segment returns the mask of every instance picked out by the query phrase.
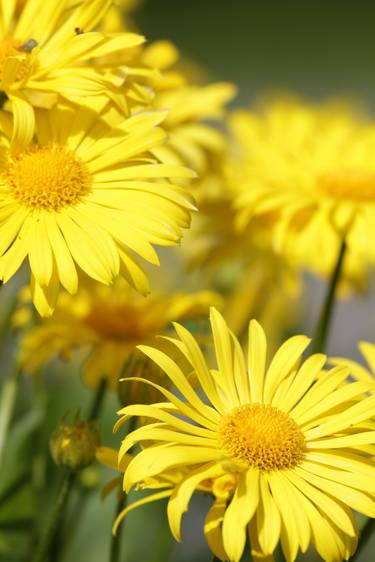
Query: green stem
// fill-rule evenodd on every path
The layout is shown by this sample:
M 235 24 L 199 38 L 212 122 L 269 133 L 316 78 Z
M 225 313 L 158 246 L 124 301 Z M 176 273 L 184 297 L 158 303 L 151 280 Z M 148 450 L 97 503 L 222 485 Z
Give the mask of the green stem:
M 346 248 L 346 243 L 344 239 L 341 244 L 337 259 L 330 281 L 328 289 L 321 312 L 316 329 L 312 344 L 311 353 L 324 352 L 327 344 L 327 340 L 334 309 L 336 292 L 343 266 Z
M 4 451 L 8 430 L 13 413 L 21 376 L 21 371 L 20 366 L 16 365 L 9 376 L 4 383 L 0 400 L 0 468 L 2 467 Z
M 349 562 L 357 562 L 360 556 L 367 544 L 368 544 L 373 532 L 375 524 L 375 519 L 369 517 L 360 532 L 360 541 L 357 550 L 354 554 L 349 560 Z
M 110 549 L 110 562 L 119 562 L 120 558 L 122 537 L 121 526 L 117 531 L 115 535 L 112 534 Z M 116 518 L 122 510 L 126 507 L 128 495 L 124 493 L 119 500 L 116 507 Z M 137 417 L 132 417 L 129 421 L 128 429 L 127 434 L 130 434 L 136 427 L 137 421 Z
M 103 378 L 100 382 L 96 392 L 94 398 L 93 402 L 89 410 L 89 413 L 87 418 L 89 422 L 90 421 L 96 420 L 99 416 L 104 400 L 107 388 L 107 381 Z
M 66 508 L 68 499 L 74 486 L 76 473 L 72 471 L 68 471 L 65 476 L 50 519 L 49 524 L 41 541 L 32 562 L 43 562 L 47 559 L 52 558 L 56 562 L 57 558 L 56 552 L 56 548 L 60 543 L 60 538 L 64 524 Z M 105 380 L 103 379 L 98 387 L 88 414 L 88 421 L 92 421 L 98 418 L 104 401 L 107 385 Z
M 61 522 L 61 520 L 75 477 L 75 472 L 71 471 L 67 471 L 64 475 L 56 501 L 46 531 L 42 540 L 39 544 L 33 557 L 31 562 L 43 562 L 47 559 L 51 544 Z

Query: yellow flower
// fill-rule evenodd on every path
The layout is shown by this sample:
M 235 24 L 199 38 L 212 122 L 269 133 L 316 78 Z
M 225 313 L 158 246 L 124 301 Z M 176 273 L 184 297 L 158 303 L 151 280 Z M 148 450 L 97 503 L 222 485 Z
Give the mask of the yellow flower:
M 20 6 L 14 1 L 4 1 L 0 16 L 0 89 L 5 97 L 11 99 L 11 109 L 14 115 L 13 141 L 26 143 L 30 141 L 34 132 L 34 119 L 33 106 L 48 107 L 55 103 L 57 94 L 81 104 L 96 107 L 99 98 L 113 99 L 123 107 L 125 103 L 116 93 L 116 89 L 124 83 L 125 78 L 120 72 L 112 71 L 109 67 L 108 72 L 99 71 L 93 63 L 98 58 L 123 50 L 130 50 L 144 42 L 143 36 L 132 33 L 112 33 L 104 34 L 93 30 L 100 22 L 112 4 L 112 0 L 79 0 L 72 5 L 71 0 L 26 0 L 19 13 Z
M 169 474 L 167 471 L 160 477 L 147 479 L 139 489 L 144 488 L 158 491 L 132 503 L 124 509 L 116 520 L 113 527 L 113 533 L 115 533 L 123 518 L 131 511 L 141 506 L 170 496 L 175 486 L 179 484 L 187 474 L 187 470 L 183 466 L 179 469 L 173 469 Z M 124 472 L 133 458 L 130 454 L 124 455 L 120 467 L 118 461 L 118 454 L 117 450 L 107 447 L 98 447 L 96 450 L 96 457 L 99 462 L 105 466 L 117 472 Z M 118 493 L 124 493 L 122 490 L 122 475 L 110 480 L 104 487 L 100 496 L 104 499 L 114 490 L 118 488 Z M 197 488 L 199 491 L 208 493 L 212 492 L 212 481 L 207 481 L 199 484 Z
M 222 155 L 222 161 L 216 163 L 214 170 L 207 173 L 202 181 L 199 181 L 194 191 L 199 211 L 194 217 L 192 227 L 187 233 L 182 249 L 189 268 L 201 271 L 203 267 L 206 275 L 212 279 L 213 286 L 221 288 L 227 294 L 223 310 L 229 325 L 238 336 L 246 330 L 249 318 L 256 317 L 265 328 L 272 325 L 272 335 L 275 345 L 280 344 L 279 337 L 283 330 L 291 328 L 298 312 L 296 301 L 300 295 L 300 281 L 297 268 L 293 262 L 275 250 L 273 246 L 272 233 L 274 218 L 271 214 L 255 218 L 246 229 L 240 232 L 236 227 L 236 212 L 233 206 L 233 201 L 237 186 L 237 182 L 227 170 L 230 163 L 236 170 L 235 159 L 231 152 L 229 145 Z
M 375 344 L 371 342 L 362 341 L 357 345 L 369 368 L 367 368 L 356 361 L 340 357 L 331 358 L 330 362 L 335 365 L 341 365 L 345 366 L 350 370 L 350 374 L 357 380 L 366 382 L 372 385 L 372 390 L 374 393 L 375 387 Z
M 39 110 L 37 117 L 37 139 L 19 151 L 9 152 L 9 136 L 3 139 L 0 185 L 0 276 L 5 283 L 14 275 L 28 256 L 31 272 L 31 288 L 35 305 L 41 315 L 50 315 L 54 309 L 60 283 L 72 294 L 76 292 L 78 284 L 77 266 L 96 281 L 109 285 L 120 274 L 142 293 L 148 292 L 147 278 L 135 258 L 136 254 L 154 264 L 158 264 L 157 254 L 151 244 L 176 245 L 182 236 L 181 228 L 189 227 L 191 211 L 194 207 L 183 189 L 169 182 L 168 177 L 192 177 L 194 173 L 184 168 L 159 164 L 149 151 L 165 139 L 165 133 L 157 126 L 164 116 L 160 113 L 141 113 L 127 119 L 118 119 L 108 124 L 87 110 L 81 110 L 78 115 L 74 107 L 56 107 L 49 111 Z
M 168 134 L 168 142 L 163 146 L 155 149 L 154 153 L 162 162 L 170 164 L 187 164 L 197 171 L 200 177 L 205 173 L 212 163 L 212 158 L 224 150 L 226 140 L 224 135 L 216 126 L 224 116 L 226 104 L 235 96 L 236 90 L 234 84 L 223 82 L 204 85 L 192 83 L 177 48 L 170 41 L 157 41 L 146 47 L 141 46 L 133 50 L 133 56 L 130 60 L 132 67 L 128 68 L 129 60 L 126 52 L 120 53 L 116 61 L 119 66 L 123 65 L 127 73 L 136 78 L 137 83 L 141 83 L 152 89 L 154 97 L 150 102 L 150 107 L 159 110 L 167 110 L 167 116 L 164 122 L 164 126 Z
M 129 287 L 123 280 L 119 279 L 114 285 L 109 287 L 91 282 L 82 283 L 77 295 L 62 294 L 55 312 L 52 317 L 45 319 L 38 325 L 27 329 L 21 344 L 20 359 L 26 370 L 32 373 L 58 354 L 64 357 L 70 357 L 73 351 L 78 349 L 89 350 L 83 365 L 83 376 L 89 386 L 96 388 L 104 376 L 113 389 L 117 388 L 119 378 L 124 372 L 141 373 L 149 380 L 160 380 L 162 374 L 152 362 L 147 362 L 145 356 L 139 353 L 133 357 L 137 343 L 152 343 L 156 335 L 165 331 L 171 320 L 176 318 L 180 320 L 197 319 L 206 315 L 210 305 L 220 303 L 220 298 L 213 292 L 158 294 L 154 293 L 146 298 L 142 297 Z M 131 403 L 135 400 L 140 401 L 154 395 L 146 386 L 135 383 L 133 385 L 121 384 L 120 395 L 127 395 L 123 403 Z
M 253 555 L 271 557 L 279 539 L 287 562 L 294 562 L 299 550 L 305 552 L 311 542 L 325 562 L 337 562 L 350 557 L 356 548 L 357 532 L 352 510 L 375 517 L 375 465 L 363 451 L 363 446 L 375 448 L 374 396 L 368 396 L 369 384 L 365 382 L 348 382 L 348 369 L 339 366 L 323 372 L 326 356 L 316 353 L 301 363 L 301 358 L 310 341 L 306 336 L 294 336 L 283 344 L 266 368 L 266 336 L 256 320 L 249 324 L 249 346 L 247 362 L 237 341 L 218 312 L 212 308 L 211 319 L 217 366 L 210 370 L 197 343 L 187 330 L 177 324 L 175 344 L 189 362 L 201 385 L 202 392 L 197 393 L 189 383 L 183 370 L 166 353 L 141 345 L 141 350 L 161 367 L 179 392 L 179 397 L 159 386 L 167 401 L 161 404 L 129 406 L 121 410 L 118 426 L 131 416 L 150 417 L 150 423 L 129 434 L 122 443 L 119 453 L 119 462 L 132 446 L 139 443 L 143 448 L 128 465 L 124 475 L 125 490 L 180 467 L 191 469 L 171 494 L 168 506 L 168 518 L 173 535 L 179 540 L 181 519 L 194 492 L 202 481 L 212 480 L 215 499 L 206 519 L 205 532 L 210 547 L 219 559 L 238 562 L 242 555 L 249 531 Z
M 201 175 L 206 172 L 213 154 L 223 151 L 225 144 L 225 136 L 208 122 L 213 119 L 218 119 L 223 116 L 225 104 L 229 102 L 235 95 L 234 86 L 228 83 L 216 83 L 202 86 L 186 84 L 167 90 L 157 91 L 153 105 L 157 109 L 168 109 L 168 115 L 165 121 L 164 125 L 168 134 L 168 142 L 162 147 L 156 148 L 154 152 L 161 161 L 172 164 L 184 163 L 192 167 Z
M 230 121 L 242 153 L 232 164 L 237 170 L 237 183 L 236 206 L 238 213 L 237 221 L 239 228 L 243 228 L 256 216 L 273 213 L 276 218 L 273 236 L 276 247 L 298 262 L 324 275 L 330 275 L 338 253 L 342 238 L 346 237 L 348 252 L 345 265 L 348 279 L 362 277 L 369 262 L 375 262 L 375 252 L 371 242 L 375 233 L 375 166 L 372 156 L 375 146 L 375 125 L 367 122 L 350 107 L 332 103 L 317 106 L 292 99 L 281 99 L 264 105 L 259 112 L 235 111 Z

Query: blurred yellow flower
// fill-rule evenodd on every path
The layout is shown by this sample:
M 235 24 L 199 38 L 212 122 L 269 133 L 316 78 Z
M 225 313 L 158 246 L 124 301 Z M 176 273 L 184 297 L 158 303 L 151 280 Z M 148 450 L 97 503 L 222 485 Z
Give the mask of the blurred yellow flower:
M 214 155 L 223 151 L 225 147 L 225 137 L 217 126 L 224 116 L 226 104 L 232 100 L 237 91 L 233 84 L 226 82 L 207 84 L 196 83 L 187 63 L 180 59 L 180 54 L 176 46 L 167 40 L 159 40 L 146 46 L 140 45 L 131 50 L 120 51 L 110 57 L 114 64 L 123 69 L 127 75 L 134 78 L 139 89 L 142 85 L 152 92 L 149 101 L 149 106 L 154 109 L 167 111 L 164 126 L 168 134 L 168 142 L 162 147 L 155 148 L 154 153 L 163 163 L 174 164 L 185 164 L 193 168 L 201 176 L 207 172 Z M 112 30 L 120 30 L 125 24 L 120 15 L 120 7 L 115 7 L 105 23 Z M 139 101 L 142 106 L 142 96 L 139 96 Z
M 215 287 L 220 287 L 226 296 L 223 311 L 231 329 L 239 336 L 245 332 L 250 318 L 255 317 L 260 321 L 266 330 L 269 326 L 273 341 L 270 347 L 279 346 L 282 332 L 291 327 L 301 309 L 296 304 L 300 294 L 300 276 L 297 268 L 286 256 L 275 251 L 272 238 L 272 230 L 275 219 L 272 213 L 256 218 L 241 232 L 236 227 L 236 212 L 233 205 L 234 195 L 237 189 L 238 173 L 233 179 L 232 168 L 237 172 L 236 157 L 231 152 L 229 137 L 226 149 L 222 154 L 221 158 L 196 186 L 194 191 L 199 211 L 193 218 L 192 228 L 187 232 L 182 251 L 189 269 L 200 272 L 204 269 L 205 275 Z
M 154 264 L 158 264 L 158 257 L 151 244 L 168 246 L 177 244 L 182 235 L 181 229 L 189 226 L 192 203 L 184 189 L 171 183 L 169 177 L 191 177 L 195 174 L 186 168 L 159 164 L 149 151 L 165 139 L 165 132 L 157 126 L 164 117 L 162 113 L 145 112 L 126 119 L 118 117 L 108 124 L 91 112 L 82 109 L 78 114 L 74 107 L 55 106 L 51 111 L 38 110 L 36 140 L 17 152 L 9 152 L 9 137 L 4 136 L 2 150 L 2 171 L 0 179 L 0 253 L 0 271 L 2 280 L 6 282 L 14 275 L 28 256 L 31 272 L 31 286 L 34 304 L 42 316 L 51 314 L 55 306 L 60 283 L 73 295 L 78 287 L 77 265 L 85 274 L 102 283 L 109 284 L 120 274 L 142 293 L 148 293 L 147 277 L 136 260 L 136 254 Z
M 155 336 L 165 331 L 172 320 L 195 320 L 206 315 L 210 305 L 220 305 L 220 297 L 212 292 L 153 294 L 145 298 L 138 294 L 121 279 L 109 287 L 89 281 L 81 284 L 78 293 L 73 296 L 63 292 L 53 316 L 44 320 L 38 325 L 27 330 L 22 340 L 20 351 L 20 361 L 27 371 L 34 372 L 58 354 L 64 357 L 70 357 L 73 351 L 79 349 L 89 350 L 82 368 L 84 379 L 89 386 L 96 388 L 105 377 L 112 388 L 116 390 L 120 376 L 124 373 L 140 373 L 149 380 L 160 380 L 163 375 L 152 362 L 147 362 L 143 354 L 133 355 L 137 344 L 154 342 Z M 120 391 L 124 403 L 130 403 L 135 399 L 139 400 L 153 394 L 145 386 L 134 383 L 134 385 L 122 384 Z
M 4 2 L 0 15 L 0 89 L 5 99 L 11 100 L 11 110 L 14 115 L 13 143 L 16 147 L 18 143 L 27 144 L 33 136 L 35 123 L 33 106 L 49 107 L 57 101 L 57 94 L 77 103 L 96 108 L 99 97 L 107 100 L 111 98 L 125 108 L 127 103 L 115 92 L 125 81 L 124 74 L 108 68 L 108 72 L 98 71 L 93 61 L 116 52 L 131 50 L 145 41 L 143 37 L 133 33 L 112 33 L 104 34 L 93 30 L 100 22 L 112 4 L 112 0 L 79 0 L 73 3 L 69 0 L 27 0 L 21 5 L 13 1 Z
M 119 462 L 136 443 L 144 448 L 129 462 L 124 475 L 124 487 L 127 492 L 133 485 L 141 485 L 150 478 L 156 479 L 176 469 L 191 468 L 171 495 L 168 506 L 169 523 L 175 538 L 180 541 L 180 520 L 199 484 L 211 479 L 223 493 L 218 493 L 206 519 L 205 532 L 209 545 L 219 559 L 237 562 L 241 559 L 249 532 L 253 556 L 257 557 L 272 556 L 279 539 L 287 562 L 294 562 L 299 550 L 305 553 L 311 542 L 325 562 L 337 562 L 352 555 L 356 547 L 358 533 L 352 510 L 375 517 L 375 465 L 362 450 L 363 446 L 374 448 L 374 396 L 366 396 L 371 386 L 365 382 L 349 382 L 347 369 L 341 365 L 324 372 L 325 354 L 315 354 L 302 362 L 302 356 L 310 341 L 306 336 L 293 336 L 282 345 L 266 369 L 266 337 L 258 322 L 252 321 L 249 326 L 249 345 L 247 361 L 238 342 L 216 310 L 212 308 L 211 319 L 217 366 L 210 370 L 196 341 L 187 330 L 177 324 L 175 344 L 185 357 L 200 383 L 203 396 L 190 385 L 184 371 L 168 355 L 151 347 L 140 346 L 141 350 L 161 367 L 178 391 L 179 396 L 159 387 L 167 402 L 161 404 L 128 406 L 122 409 L 117 428 L 131 416 L 143 416 L 155 421 L 130 433 L 123 441 L 119 453 Z
M 185 163 L 197 171 L 199 175 L 203 175 L 207 170 L 213 155 L 224 150 L 225 144 L 225 136 L 220 132 L 209 122 L 223 117 L 225 105 L 235 96 L 235 89 L 233 85 L 228 83 L 214 83 L 202 86 L 188 84 L 165 90 L 157 91 L 153 105 L 157 109 L 168 109 L 168 114 L 164 124 L 168 135 L 168 142 L 162 147 L 158 147 L 153 151 L 161 161 L 171 164 Z
M 372 390 L 374 393 L 375 387 L 375 344 L 371 342 L 362 341 L 357 345 L 369 368 L 366 367 L 354 360 L 341 357 L 335 357 L 330 360 L 332 364 L 345 366 L 350 370 L 350 374 L 357 380 L 366 382 L 372 385 Z
M 360 284 L 368 264 L 375 261 L 375 254 L 372 242 L 375 232 L 375 165 L 372 156 L 375 146 L 375 124 L 366 121 L 351 107 L 336 103 L 313 105 L 293 99 L 282 98 L 264 104 L 258 112 L 240 110 L 233 113 L 229 123 L 237 139 L 238 158 L 233 160 L 238 188 L 236 196 L 237 224 L 240 229 L 245 228 L 254 217 L 272 213 L 276 216 L 273 237 L 275 247 L 300 264 L 305 265 L 324 275 L 331 274 L 343 237 L 347 241 L 348 253 L 345 261 L 347 279 Z

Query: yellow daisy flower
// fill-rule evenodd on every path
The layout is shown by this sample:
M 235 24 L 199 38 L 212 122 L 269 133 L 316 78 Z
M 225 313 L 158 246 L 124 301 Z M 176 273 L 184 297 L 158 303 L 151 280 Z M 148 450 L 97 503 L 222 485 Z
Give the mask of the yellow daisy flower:
M 242 156 L 236 161 L 241 160 L 236 205 L 238 213 L 237 224 L 242 229 L 255 217 L 274 212 L 276 219 L 273 235 L 276 247 L 301 262 L 326 275 L 331 273 L 342 239 L 346 238 L 348 253 L 346 265 L 349 279 L 354 276 L 357 269 L 360 277 L 364 274 L 363 260 L 366 264 L 375 261 L 375 253 L 371 242 L 375 233 L 375 166 L 372 156 L 375 146 L 375 125 L 364 120 L 352 107 L 331 103 L 315 105 L 291 99 L 282 99 L 265 104 L 259 112 L 241 111 L 234 112 L 230 122 L 242 146 Z
M 14 142 L 28 143 L 31 139 L 34 131 L 34 119 L 33 106 L 50 107 L 56 100 L 57 94 L 81 104 L 96 107 L 97 102 L 96 98 L 112 98 L 123 107 L 125 103 L 116 93 L 116 89 L 125 82 L 123 73 L 109 70 L 107 73 L 99 72 L 93 62 L 101 57 L 123 50 L 130 50 L 144 42 L 144 37 L 133 33 L 112 33 L 104 34 L 93 30 L 100 22 L 112 4 L 112 0 L 79 0 L 73 3 L 69 0 L 26 0 L 21 7 L 14 0 L 3 0 L 0 15 L 0 90 L 3 94 L 4 100 L 9 99 L 14 117 L 14 127 L 13 138 Z
M 212 308 L 211 319 L 217 366 L 210 370 L 197 343 L 187 330 L 176 324 L 177 339 L 172 340 L 189 362 L 200 383 L 203 396 L 190 385 L 183 370 L 169 356 L 151 347 L 140 346 L 141 350 L 161 367 L 178 390 L 179 397 L 159 386 L 167 402 L 148 406 L 134 405 L 121 410 L 118 426 L 131 416 L 144 416 L 156 421 L 129 433 L 118 452 L 120 461 L 131 447 L 140 442 L 143 448 L 128 465 L 124 475 L 125 490 L 180 467 L 190 467 L 190 471 L 171 494 L 168 506 L 169 523 L 175 538 L 179 541 L 181 519 L 197 486 L 207 480 L 218 481 L 224 476 L 231 492 L 227 498 L 218 495 L 206 518 L 205 532 L 210 547 L 219 559 L 238 562 L 242 556 L 249 532 L 253 555 L 257 557 L 272 556 L 279 539 L 287 562 L 294 562 L 299 550 L 305 553 L 311 542 L 325 562 L 337 562 L 350 557 L 356 548 L 357 532 L 352 510 L 375 518 L 375 464 L 361 448 L 374 447 L 375 437 L 373 417 L 375 397 L 367 395 L 370 387 L 366 382 L 348 382 L 348 369 L 341 366 L 323 372 L 326 357 L 322 354 L 314 354 L 302 362 L 301 358 L 310 341 L 306 336 L 294 336 L 283 344 L 266 368 L 266 337 L 260 325 L 254 320 L 249 324 L 249 348 L 246 362 L 238 342 L 219 313 Z
M 33 373 L 58 354 L 69 358 L 75 349 L 88 350 L 82 369 L 84 379 L 89 386 L 96 388 L 105 377 L 112 389 L 116 389 L 126 363 L 133 355 L 137 344 L 154 342 L 155 336 L 165 331 L 172 319 L 184 320 L 197 319 L 206 315 L 210 305 L 220 306 L 220 297 L 213 292 L 153 294 L 145 298 L 134 291 L 121 279 L 119 279 L 110 287 L 88 281 L 81 283 L 78 293 L 73 296 L 63 293 L 52 317 L 43 319 L 40 324 L 27 329 L 21 342 L 20 353 L 20 361 L 27 371 Z M 145 357 L 138 353 L 131 365 L 127 364 L 126 372 L 147 372 L 147 379 L 161 379 L 161 372 L 151 363 L 145 364 Z M 150 391 L 143 392 L 139 384 L 132 385 L 122 384 L 121 393 L 126 395 L 125 403 L 141 400 L 141 396 L 150 395 Z
M 193 206 L 184 189 L 169 182 L 168 177 L 193 177 L 193 173 L 185 168 L 159 164 L 149 151 L 165 139 L 165 132 L 157 126 L 163 118 L 163 114 L 149 112 L 105 122 L 87 110 L 76 111 L 74 107 L 56 107 L 49 111 L 38 110 L 36 126 L 36 140 L 18 151 L 9 152 L 10 138 L 4 135 L 1 149 L 0 204 L 0 275 L 5 283 L 18 271 L 27 256 L 31 271 L 31 286 L 34 304 L 42 316 L 51 314 L 55 306 L 60 283 L 72 294 L 76 292 L 78 284 L 77 266 L 96 281 L 109 285 L 120 274 L 144 294 L 148 291 L 147 279 L 135 258 L 136 254 L 154 264 L 158 264 L 157 255 L 151 244 L 176 245 L 182 236 L 181 228 L 188 227 Z

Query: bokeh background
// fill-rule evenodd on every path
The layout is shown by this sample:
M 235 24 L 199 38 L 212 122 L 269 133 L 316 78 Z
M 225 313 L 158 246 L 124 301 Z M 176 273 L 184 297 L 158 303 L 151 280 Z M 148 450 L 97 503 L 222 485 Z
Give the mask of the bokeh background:
M 263 94 L 289 91 L 314 99 L 346 96 L 366 105 L 372 113 L 375 109 L 375 3 L 367 0 L 348 1 L 338 0 L 283 1 L 277 0 L 191 0 L 187 2 L 176 0 L 144 0 L 133 15 L 136 25 L 149 40 L 168 39 L 174 42 L 185 56 L 205 70 L 210 80 L 227 80 L 236 83 L 240 91 L 233 105 L 246 106 Z M 210 556 L 201 529 L 209 498 L 199 497 L 192 501 L 192 508 L 184 523 L 184 545 L 175 545 L 167 529 L 164 502 L 146 507 L 131 514 L 125 522 L 127 547 L 121 562 L 152 562 L 163 559 L 167 562 L 209 562 Z M 30 455 L 31 447 L 44 448 L 52 431 L 68 408 L 71 412 L 89 402 L 90 396 L 77 373 L 67 366 L 55 364 L 47 392 L 27 384 L 16 414 L 19 418 L 31 401 L 37 400 L 38 406 L 13 433 L 7 455 L 18 460 L 17 469 L 21 476 Z M 84 476 L 89 498 L 82 506 L 74 497 L 68 516 L 69 546 L 58 554 L 57 562 L 102 562 L 108 559 L 111 526 L 115 509 L 115 497 L 103 501 L 95 494 L 89 494 L 90 486 L 103 485 L 112 474 L 93 468 L 87 470 Z M 360 359 L 355 342 L 361 339 L 375 340 L 375 300 L 365 296 L 340 302 L 336 312 L 329 349 L 333 354 L 350 356 Z M 324 284 L 307 277 L 300 329 L 311 335 L 324 291 Z M 0 562 L 10 562 L 20 550 L 28 547 L 22 541 L 22 522 L 10 529 L 0 509 Z M 17 513 L 22 505 L 24 523 L 34 519 L 37 524 L 42 524 L 51 506 L 44 501 L 38 504 L 26 486 L 17 497 L 12 508 Z M 114 397 L 108 396 L 105 404 L 104 439 L 108 445 L 118 446 L 120 436 L 111 435 L 118 405 Z M 38 466 L 38 458 L 33 469 L 49 479 L 49 487 L 58 487 L 48 467 Z M 164 254 L 161 272 L 173 276 L 174 257 Z M 359 562 L 372 562 L 375 544 L 370 543 Z M 16 287 L 6 287 L 1 296 L 2 311 Z M 0 497 L 8 478 L 14 477 L 14 465 L 12 461 L 0 486 Z M 78 515 L 81 522 L 79 532 L 69 525 L 69 514 L 72 519 Z M 6 341 L 2 348 L 3 357 L 7 357 L 9 346 Z M 41 427 L 40 421 L 46 413 L 48 417 Z

